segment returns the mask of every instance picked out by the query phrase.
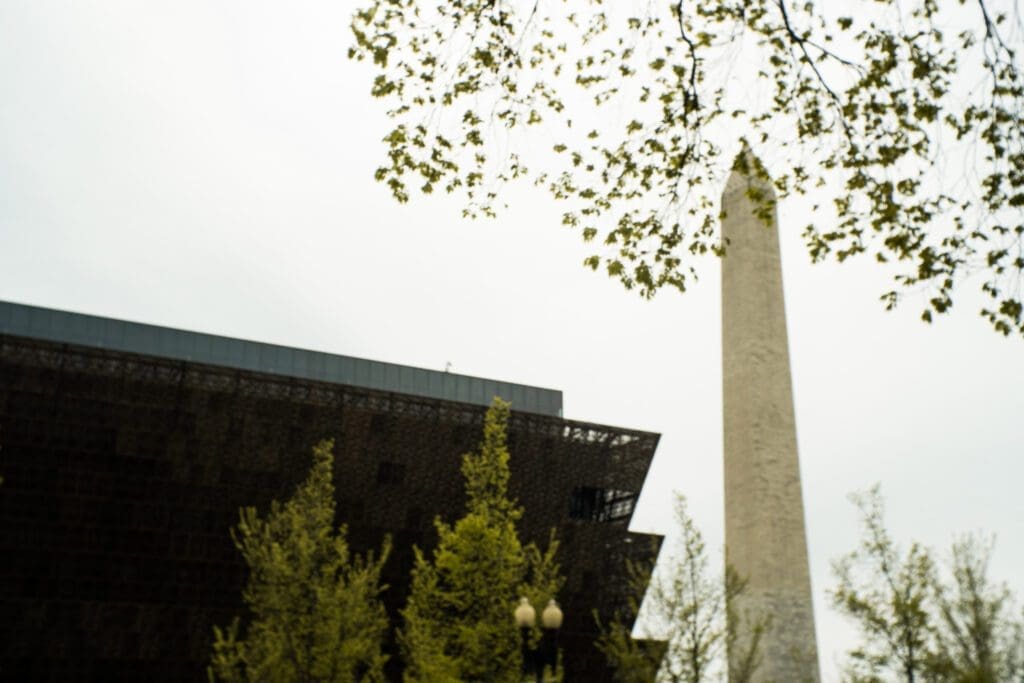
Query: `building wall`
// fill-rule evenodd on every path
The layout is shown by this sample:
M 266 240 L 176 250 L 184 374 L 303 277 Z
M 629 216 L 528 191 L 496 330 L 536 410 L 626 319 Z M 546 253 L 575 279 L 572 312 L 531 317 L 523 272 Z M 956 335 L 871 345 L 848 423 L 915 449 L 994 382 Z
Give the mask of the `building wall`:
M 357 553 L 378 547 L 385 532 L 393 535 L 396 550 L 386 569 L 387 605 L 394 621 L 407 591 L 412 545 L 430 546 L 434 541 L 432 521 L 437 514 L 451 521 L 462 515 L 461 455 L 479 442 L 485 408 L 473 405 L 0 334 L 0 519 L 0 612 L 0 679 L 23 680 L 203 680 L 214 624 L 226 624 L 238 612 L 246 571 L 227 534 L 243 505 L 266 510 L 271 499 L 285 499 L 309 469 L 311 445 L 322 438 L 335 438 L 338 511 Z M 560 559 L 568 580 L 561 599 L 566 616 L 562 637 L 568 681 L 606 681 L 604 661 L 594 647 L 593 609 L 610 611 L 620 596 L 625 555 L 653 557 L 654 546 L 627 530 L 630 504 L 603 505 L 610 492 L 639 492 L 656 445 L 657 435 L 569 421 L 551 416 L 514 412 L 510 424 L 512 491 L 525 509 L 521 530 L 525 540 L 545 541 L 553 525 L 564 541 Z

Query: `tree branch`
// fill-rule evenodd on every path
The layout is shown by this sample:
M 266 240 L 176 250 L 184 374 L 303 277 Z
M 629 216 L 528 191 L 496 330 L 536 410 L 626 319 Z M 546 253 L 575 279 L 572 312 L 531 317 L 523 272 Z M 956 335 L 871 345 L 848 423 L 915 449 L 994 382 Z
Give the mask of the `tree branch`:
M 820 50 L 823 55 L 834 59 L 859 71 L 861 67 L 839 57 L 830 51 L 800 35 L 796 32 L 791 22 L 784 0 L 775 0 L 780 11 L 784 29 L 791 40 L 800 49 L 805 61 L 813 71 L 818 82 L 828 95 L 838 116 L 839 121 L 848 139 L 853 139 L 854 135 L 842 111 L 842 100 L 829 84 L 820 71 L 815 60 L 811 56 L 807 48 L 810 46 Z
M 698 59 L 696 52 L 696 45 L 686 32 L 684 16 L 683 10 L 684 0 L 679 0 L 676 10 L 681 39 L 686 43 L 690 55 L 689 92 L 684 92 L 684 108 L 683 115 L 685 120 L 688 115 L 689 109 L 685 106 L 692 101 L 692 110 L 696 112 L 699 108 L 699 99 L 696 82 Z

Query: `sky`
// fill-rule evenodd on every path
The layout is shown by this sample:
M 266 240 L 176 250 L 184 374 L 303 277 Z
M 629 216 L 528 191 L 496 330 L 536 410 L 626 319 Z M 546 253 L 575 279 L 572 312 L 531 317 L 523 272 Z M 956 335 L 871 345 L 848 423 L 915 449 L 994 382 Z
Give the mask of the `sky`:
M 632 523 L 634 530 L 670 533 L 672 492 L 683 493 L 711 548 L 721 549 L 723 534 L 719 267 L 712 258 L 700 262 L 701 281 L 686 294 L 665 292 L 648 302 L 580 264 L 589 251 L 559 221 L 560 209 L 530 187 L 513 188 L 497 221 L 464 221 L 457 200 L 435 196 L 398 206 L 371 176 L 383 157 L 384 109 L 369 97 L 370 70 L 347 60 L 349 2 L 72 2 L 8 0 L 0 5 L 0 299 L 437 369 L 561 389 L 567 418 L 653 431 L 663 435 Z M 920 322 L 917 301 L 888 314 L 877 300 L 888 282 L 870 262 L 812 266 L 799 238 L 808 208 L 794 199 L 780 204 L 780 233 L 797 426 L 820 654 L 824 680 L 835 680 L 840 653 L 852 644 L 850 626 L 829 608 L 830 562 L 854 547 L 859 536 L 857 513 L 846 496 L 879 483 L 887 502 L 887 524 L 898 542 L 921 541 L 944 558 L 955 535 L 979 530 L 997 537 L 991 574 L 1024 592 L 1019 570 L 1024 562 L 1024 339 L 996 336 L 980 318 L 976 282 L 960 289 L 953 313 L 929 327 Z

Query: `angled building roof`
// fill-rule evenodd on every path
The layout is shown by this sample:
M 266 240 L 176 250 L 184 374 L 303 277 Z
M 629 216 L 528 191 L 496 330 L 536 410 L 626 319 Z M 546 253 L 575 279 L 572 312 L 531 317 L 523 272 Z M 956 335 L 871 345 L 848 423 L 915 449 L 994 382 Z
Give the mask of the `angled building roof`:
M 562 391 L 315 351 L 52 309 L 10 302 L 0 301 L 0 334 L 43 339 L 49 341 L 142 354 L 301 378 L 339 383 L 385 391 L 486 405 L 497 395 L 511 402 L 515 410 L 554 416 L 562 415 Z

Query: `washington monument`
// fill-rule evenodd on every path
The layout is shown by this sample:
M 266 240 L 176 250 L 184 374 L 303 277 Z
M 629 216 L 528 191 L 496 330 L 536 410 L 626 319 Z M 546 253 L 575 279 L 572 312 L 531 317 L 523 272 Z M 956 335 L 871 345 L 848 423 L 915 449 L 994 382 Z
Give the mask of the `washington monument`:
M 722 198 L 722 233 L 726 250 L 722 266 L 723 400 L 726 560 L 749 584 L 736 606 L 741 619 L 767 619 L 767 629 L 760 642 L 761 663 L 752 679 L 758 683 L 818 683 L 819 675 L 791 381 L 774 190 L 765 171 L 747 150 L 739 156 Z M 730 655 L 730 670 L 738 663 L 739 646 Z

